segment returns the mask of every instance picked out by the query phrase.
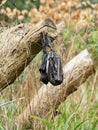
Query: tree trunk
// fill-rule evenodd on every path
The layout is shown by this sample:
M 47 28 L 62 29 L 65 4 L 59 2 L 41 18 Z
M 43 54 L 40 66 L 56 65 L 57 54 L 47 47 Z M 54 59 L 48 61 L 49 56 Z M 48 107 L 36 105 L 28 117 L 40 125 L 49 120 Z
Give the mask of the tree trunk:
M 16 121 L 20 127 L 27 121 L 29 117 L 35 115 L 33 116 L 38 116 L 42 118 L 45 118 L 50 110 L 54 108 L 55 107 L 56 109 L 58 105 L 65 100 L 67 96 L 68 96 L 75 91 L 76 91 L 79 86 L 86 81 L 86 80 L 90 75 L 94 73 L 94 66 L 87 50 L 83 50 L 82 52 L 75 57 L 68 63 L 64 66 L 63 70 L 64 74 L 64 80 L 62 85 L 58 86 L 52 86 L 51 84 L 45 85 L 42 86 L 39 90 L 36 96 L 32 99 L 30 103 L 27 107 L 23 112 L 16 120 Z M 37 128 L 36 128 L 37 130 L 39 129 Z
M 42 21 L 34 26 L 28 25 L 23 25 L 23 24 L 7 29 L 3 30 L 3 33 L 1 29 L 0 32 L 1 32 L 0 37 L 0 91 L 6 87 L 10 84 L 14 82 L 14 81 L 20 74 L 24 69 L 36 55 L 41 49 L 40 38 L 40 32 L 44 31 L 48 32 L 48 33 L 52 39 L 55 39 L 57 36 L 57 30 L 55 25 L 52 20 L 48 19 L 46 19 Z

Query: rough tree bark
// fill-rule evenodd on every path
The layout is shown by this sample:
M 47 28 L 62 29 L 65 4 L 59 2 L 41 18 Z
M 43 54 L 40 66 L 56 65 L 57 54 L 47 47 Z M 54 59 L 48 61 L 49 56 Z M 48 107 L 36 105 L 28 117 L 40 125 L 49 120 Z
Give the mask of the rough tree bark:
M 65 100 L 67 96 L 68 96 L 72 93 L 77 90 L 77 89 L 90 75 L 94 73 L 94 66 L 92 61 L 87 50 L 85 50 L 83 51 L 75 57 L 69 62 L 65 65 L 63 69 L 64 73 L 64 80 L 62 85 L 55 87 L 50 84 L 46 85 L 43 85 L 39 90 L 36 96 L 32 99 L 30 103 L 27 107 L 23 112 L 16 120 L 16 122 L 19 126 L 21 128 L 23 124 L 27 121 L 30 116 L 35 115 L 33 116 L 38 116 L 42 118 L 45 118 L 50 110 L 54 108 L 55 107 L 56 109 L 58 105 Z M 35 128 L 38 129 L 40 128 Z
M 56 39 L 58 35 L 57 29 L 55 25 L 52 20 L 48 19 L 46 19 L 39 23 L 34 26 L 26 25 L 22 25 L 24 24 L 18 25 L 18 26 L 3 30 L 0 35 L 0 91 L 6 87 L 10 84 L 14 82 L 14 81 L 24 69 L 36 55 L 41 49 L 40 38 L 40 33 L 41 31 L 45 31 L 49 34 L 52 39 Z M 57 87 L 55 87 L 49 84 L 47 86 L 43 85 L 39 90 L 37 94 L 32 100 L 25 110 L 24 111 L 16 120 L 16 123 L 17 121 L 21 127 L 30 116 L 30 114 L 37 116 L 43 117 L 47 115 L 48 111 L 54 107 L 57 107 L 61 102 L 65 100 L 67 96 L 76 90 L 94 71 L 94 67 L 92 62 L 86 49 L 70 61 L 64 68 L 64 81 L 62 85 Z
M 55 39 L 57 36 L 57 30 L 55 25 L 52 20 L 48 19 L 46 19 L 33 26 L 29 25 L 25 25 L 21 24 L 11 28 L 3 30 L 0 34 L 0 91 L 6 87 L 10 84 L 14 82 L 14 81 L 20 74 L 24 69 L 36 55 L 41 49 L 40 38 L 40 33 L 41 31 L 45 31 L 48 32 L 48 33 L 52 39 Z

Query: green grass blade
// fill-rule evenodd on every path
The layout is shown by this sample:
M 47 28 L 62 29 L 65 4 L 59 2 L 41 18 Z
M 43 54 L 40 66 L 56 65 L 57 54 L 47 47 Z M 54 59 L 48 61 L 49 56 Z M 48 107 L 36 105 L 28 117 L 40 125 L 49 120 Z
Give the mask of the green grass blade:
M 48 125 L 46 126 L 50 129 L 53 128 L 53 123 L 45 119 L 43 119 L 39 117 L 35 116 L 31 116 L 31 118 L 35 119 L 41 122 L 46 125 Z
M 65 126 L 64 130 L 67 130 L 69 126 L 69 124 L 71 120 L 76 113 L 72 113 L 68 118 L 65 124 Z
M 1 126 L 0 126 L 0 130 L 6 130 Z
M 98 123 L 98 120 L 97 120 L 93 123 L 92 130 L 95 130 Z
M 77 128 L 78 128 L 85 123 L 85 122 L 89 119 L 85 120 L 79 123 L 73 130 L 77 130 Z

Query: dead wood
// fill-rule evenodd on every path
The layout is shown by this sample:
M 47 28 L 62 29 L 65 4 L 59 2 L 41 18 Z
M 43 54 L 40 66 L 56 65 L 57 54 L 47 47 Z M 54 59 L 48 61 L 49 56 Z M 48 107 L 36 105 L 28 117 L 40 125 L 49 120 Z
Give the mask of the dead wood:
M 44 85 L 39 89 L 39 90 L 35 97 L 32 99 L 30 103 L 27 107 L 23 112 L 16 120 L 16 122 L 19 126 L 21 128 L 24 123 L 31 117 L 34 115 L 35 116 L 37 116 L 43 118 L 47 117 L 48 113 L 54 108 L 56 109 L 60 103 L 64 101 L 68 95 L 69 96 L 72 93 L 77 90 L 80 85 L 85 82 L 90 75 L 94 73 L 94 66 L 89 54 L 87 50 L 83 50 L 82 52 L 75 57 L 69 62 L 65 65 L 63 69 L 64 73 L 64 81 L 62 85 L 56 87 L 51 85 L 52 84 Z M 37 127 L 36 129 L 38 129 Z
M 48 32 L 48 33 L 52 39 L 55 39 L 57 36 L 57 30 L 55 25 L 53 21 L 49 19 L 46 19 L 42 21 L 35 25 L 23 25 L 25 24 L 18 25 L 14 27 L 12 27 L 8 29 L 3 30 L 0 34 L 0 91 L 6 87 L 10 84 L 14 82 L 14 81 L 20 74 L 24 69 L 31 61 L 41 49 L 40 38 L 40 33 L 41 31 L 45 31 Z

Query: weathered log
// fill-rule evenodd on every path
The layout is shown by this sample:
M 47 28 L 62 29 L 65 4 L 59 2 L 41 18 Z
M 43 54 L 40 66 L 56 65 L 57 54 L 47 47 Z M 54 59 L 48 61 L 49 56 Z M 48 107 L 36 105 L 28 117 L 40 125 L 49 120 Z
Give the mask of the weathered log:
M 45 31 L 48 32 L 48 33 L 52 39 L 56 39 L 54 38 L 57 37 L 57 30 L 55 25 L 52 20 L 48 19 L 46 19 L 35 25 L 34 26 L 21 24 L 11 28 L 3 30 L 0 35 L 0 91 L 6 87 L 10 84 L 14 82 L 14 81 L 20 74 L 24 69 L 36 55 L 41 49 L 40 38 L 40 33 L 41 31 Z
M 40 118 L 46 117 L 47 113 L 53 108 L 57 108 L 57 107 L 61 102 L 65 100 L 67 96 L 68 96 L 75 91 L 76 91 L 79 86 L 86 81 L 86 80 L 90 75 L 94 73 L 94 66 L 89 54 L 87 50 L 83 50 L 82 52 L 75 57 L 69 62 L 65 65 L 63 69 L 64 73 L 64 80 L 62 85 L 56 87 L 51 85 L 52 84 L 44 85 L 39 89 L 39 90 L 36 96 L 32 99 L 30 103 L 27 107 L 23 112 L 21 115 L 20 114 L 16 120 L 16 122 L 20 127 L 27 121 L 30 116 L 31 115 L 42 117 Z

